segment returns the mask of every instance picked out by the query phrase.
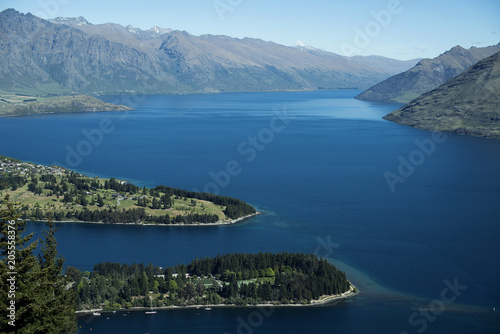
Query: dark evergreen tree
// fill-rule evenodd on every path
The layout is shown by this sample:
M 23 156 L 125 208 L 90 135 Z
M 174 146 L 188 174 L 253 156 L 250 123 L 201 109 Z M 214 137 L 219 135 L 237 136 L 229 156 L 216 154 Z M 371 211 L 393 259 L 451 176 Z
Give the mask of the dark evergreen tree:
M 156 197 L 154 197 L 152 203 L 152 209 L 160 209 L 161 207 L 160 203 Z
M 104 202 L 103 199 L 100 194 L 99 195 L 98 193 L 97 204 L 99 207 L 103 207 L 104 206 Z
M 38 241 L 31 241 L 33 233 L 26 235 L 26 222 L 18 219 L 15 208 L 6 196 L 5 201 L 5 208 L 0 209 L 0 251 L 1 255 L 0 264 L 0 304 L 1 310 L 0 327 L 6 332 L 10 332 L 9 328 L 18 333 L 76 333 L 76 319 L 74 314 L 75 300 L 71 298 L 72 292 L 66 290 L 66 286 L 61 275 L 55 273 L 62 268 L 55 246 L 55 238 L 50 228 L 42 242 L 41 256 L 38 260 L 34 254 Z M 8 324 L 9 319 L 5 313 L 11 300 L 15 300 L 16 313 L 15 328 Z M 16 277 L 15 283 L 16 287 L 15 299 L 9 298 L 8 293 L 7 278 Z M 15 263 L 9 262 L 9 255 L 13 255 L 11 246 L 15 244 Z M 51 300 L 55 298 L 59 298 L 55 303 Z M 15 275 L 7 273 L 15 271 Z
M 39 256 L 39 261 L 40 265 L 37 274 L 37 281 L 43 303 L 39 304 L 32 312 L 39 318 L 48 320 L 42 322 L 37 329 L 37 333 L 72 333 L 77 331 L 77 322 L 75 314 L 75 295 L 73 290 L 67 290 L 66 288 L 69 283 L 68 279 L 62 275 L 64 260 L 59 254 L 57 250 L 57 242 L 55 238 L 55 234 L 57 229 L 49 216 L 46 228 L 42 231 L 41 250 Z
M 5 200 L 6 204 L 4 209 L 0 210 L 0 222 L 1 226 L 0 243 L 1 254 L 0 267 L 0 297 L 1 310 L 0 327 L 3 329 L 11 329 L 18 333 L 28 333 L 36 330 L 36 324 L 38 321 L 31 314 L 33 306 L 41 302 L 37 297 L 35 284 L 36 280 L 35 272 L 38 266 L 37 258 L 32 254 L 37 245 L 37 241 L 31 242 L 33 233 L 25 235 L 26 231 L 26 222 L 17 220 L 16 210 L 6 195 Z M 9 320 L 6 313 L 12 299 L 15 301 L 15 328 L 8 324 Z M 16 286 L 15 298 L 8 298 L 9 286 L 7 279 L 15 277 L 15 288 Z M 9 255 L 14 255 L 15 263 L 9 262 Z M 9 275 L 8 272 L 16 272 L 16 275 Z M 15 253 L 12 253 L 13 249 L 11 247 L 15 244 Z M 9 233 L 15 230 L 15 234 Z

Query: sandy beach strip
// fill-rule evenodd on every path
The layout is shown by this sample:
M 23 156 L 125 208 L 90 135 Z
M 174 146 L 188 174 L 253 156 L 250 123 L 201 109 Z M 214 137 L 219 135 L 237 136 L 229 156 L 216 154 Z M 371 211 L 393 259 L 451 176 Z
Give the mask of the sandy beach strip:
M 215 223 L 209 223 L 201 224 L 203 223 L 183 224 L 146 224 L 142 222 L 140 223 L 113 223 L 99 222 L 77 221 L 73 220 L 63 221 L 55 221 L 53 222 L 63 224 L 66 223 L 91 224 L 112 225 L 140 226 L 150 226 L 171 227 L 176 227 L 183 226 L 181 227 L 198 226 L 215 226 L 230 225 L 235 224 L 249 218 L 262 214 L 262 212 L 256 211 L 256 213 L 252 214 L 232 220 L 222 220 Z M 42 220 L 38 221 L 32 221 L 35 222 L 40 222 L 44 223 L 48 220 Z
M 359 293 L 351 283 L 350 289 L 342 294 L 321 296 L 319 300 L 313 300 L 308 304 L 284 304 L 266 303 L 247 305 L 243 306 L 232 304 L 189 305 L 185 306 L 170 306 L 154 307 L 154 311 L 182 309 L 203 309 L 208 307 L 213 308 L 248 308 L 271 307 L 301 307 L 322 306 L 355 296 Z M 84 310 L 76 311 L 75 313 L 80 316 L 97 312 L 109 313 L 114 311 L 105 311 L 102 309 L 93 309 L 89 310 Z M 134 307 L 127 309 L 117 309 L 116 312 L 126 312 L 131 311 L 135 312 L 140 311 L 148 311 L 152 309 L 148 307 Z

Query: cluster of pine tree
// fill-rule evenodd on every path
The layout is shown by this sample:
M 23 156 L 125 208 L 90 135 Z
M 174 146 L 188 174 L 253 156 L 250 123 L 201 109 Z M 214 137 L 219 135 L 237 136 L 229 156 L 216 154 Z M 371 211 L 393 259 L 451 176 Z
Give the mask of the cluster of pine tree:
M 67 173 L 67 176 L 62 179 L 61 183 L 67 182 L 74 185 L 77 191 L 83 190 L 87 191 L 100 189 L 113 190 L 117 192 L 124 193 L 129 193 L 134 194 L 139 192 L 140 188 L 132 183 L 126 182 L 120 182 L 113 178 L 105 181 L 103 185 L 95 179 L 91 179 L 83 176 L 80 174 L 71 171 Z
M 131 265 L 114 263 L 102 263 L 95 266 L 93 272 L 86 272 L 73 268 L 67 268 L 66 273 L 74 282 L 73 286 L 77 297 L 77 309 L 103 308 L 108 310 L 136 307 L 149 307 L 151 303 L 154 307 L 216 304 L 247 305 L 266 303 L 288 304 L 293 303 L 305 304 L 324 295 L 339 294 L 350 290 L 350 284 L 343 273 L 327 262 L 312 255 L 284 252 L 276 254 L 269 253 L 249 254 L 230 254 L 193 261 L 187 265 L 163 268 L 140 264 Z
M 216 223 L 220 218 L 214 214 L 196 214 L 178 215 L 174 217 L 170 217 L 169 215 L 158 215 L 160 216 L 147 215 L 145 209 L 141 208 L 122 209 L 122 210 L 117 209 L 91 210 L 85 208 L 81 210 L 75 210 L 75 213 L 70 212 L 63 218 L 67 219 L 76 219 L 81 221 L 96 222 L 102 222 L 114 224 L 118 223 L 129 224 L 136 224 L 143 221 L 147 223 L 168 224 L 177 224 L 181 223 L 186 224 L 193 224 L 202 223 L 200 224 Z M 57 220 L 64 220 L 62 219 L 56 219 Z M 62 216 L 57 217 L 62 218 Z
M 0 327 L 4 333 L 73 333 L 77 331 L 77 322 L 75 314 L 75 296 L 73 290 L 69 289 L 67 277 L 62 274 L 64 259 L 57 253 L 57 243 L 54 235 L 57 230 L 50 219 L 40 241 L 41 247 L 38 256 L 36 251 L 39 241 L 33 241 L 33 234 L 26 234 L 26 223 L 18 219 L 15 208 L 6 195 L 5 204 L 0 211 Z M 11 283 L 16 289 L 12 294 Z M 15 310 L 11 310 L 13 305 Z
M 224 210 L 225 215 L 232 219 L 235 219 L 257 213 L 254 207 L 241 200 L 225 196 L 218 195 L 209 193 L 203 193 L 178 189 L 160 185 L 151 189 L 153 190 L 164 193 L 171 196 L 174 195 L 180 197 L 191 198 L 213 202 L 214 204 L 226 207 L 225 212 Z
M 17 190 L 16 189 L 25 185 L 29 182 L 28 181 L 27 177 L 9 173 L 5 174 L 0 175 L 0 190 L 9 189 L 13 191 Z
M 219 222 L 219 217 L 214 214 L 190 214 L 192 213 L 184 215 L 178 215 L 174 217 L 170 217 L 169 215 L 157 216 L 153 216 L 151 215 L 146 218 L 146 222 L 150 223 L 167 224 L 211 224 Z
M 255 254 L 228 254 L 211 258 L 198 259 L 193 261 L 187 266 L 187 270 L 191 273 L 204 276 L 209 275 L 232 281 L 248 280 L 257 277 L 274 277 L 274 283 L 266 282 L 263 287 L 249 285 L 242 291 L 236 291 L 240 296 L 252 299 L 257 298 L 264 300 L 276 300 L 285 303 L 316 299 L 323 295 L 333 295 L 342 293 L 350 289 L 350 284 L 343 273 L 330 263 L 311 254 L 282 252 L 282 253 L 261 253 Z M 255 294 L 263 289 L 268 291 L 264 294 Z M 235 296 L 234 291 L 231 296 Z
M 143 208 L 139 208 L 123 209 L 122 210 L 109 208 L 110 209 L 96 210 L 89 210 L 85 208 L 85 209 L 79 211 L 75 210 L 71 217 L 66 217 L 71 219 L 74 218 L 81 221 L 93 222 L 118 223 L 130 224 L 131 223 L 138 223 L 145 220 L 148 216 Z

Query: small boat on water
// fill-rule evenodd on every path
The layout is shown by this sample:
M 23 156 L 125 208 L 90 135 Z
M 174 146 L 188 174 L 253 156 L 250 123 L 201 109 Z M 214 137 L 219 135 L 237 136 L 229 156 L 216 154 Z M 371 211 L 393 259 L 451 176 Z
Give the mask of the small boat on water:
M 92 312 L 93 316 L 99 316 L 102 314 L 98 312 L 93 312 L 93 314 Z
M 156 314 L 157 312 L 153 310 L 152 304 L 152 300 L 150 296 L 150 311 L 146 311 L 145 314 Z

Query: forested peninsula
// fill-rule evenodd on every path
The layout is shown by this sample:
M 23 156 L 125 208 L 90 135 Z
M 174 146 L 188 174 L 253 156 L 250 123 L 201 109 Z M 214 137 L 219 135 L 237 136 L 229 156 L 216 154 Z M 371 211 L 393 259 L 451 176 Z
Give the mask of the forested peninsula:
M 145 309 L 178 307 L 245 306 L 267 305 L 271 306 L 306 305 L 317 305 L 355 294 L 356 290 L 346 278 L 345 274 L 324 259 L 320 259 L 315 255 L 299 253 L 261 253 L 255 254 L 227 254 L 209 258 L 197 259 L 189 263 L 165 268 L 141 264 L 102 263 L 95 265 L 92 272 L 79 270 L 72 267 L 66 268 L 66 274 L 76 295 L 77 310 L 81 313 L 100 311 Z
M 102 263 L 95 265 L 92 273 L 69 266 L 63 272 L 64 258 L 58 253 L 55 235 L 58 229 L 49 218 L 40 240 L 33 240 L 34 233 L 28 233 L 26 222 L 20 219 L 7 194 L 4 203 L 0 205 L 0 274 L 3 284 L 3 295 L 0 299 L 0 307 L 7 315 L 0 318 L 0 327 L 15 326 L 18 333 L 56 333 L 74 333 L 78 332 L 76 314 L 99 316 L 101 311 L 147 310 L 146 314 L 153 314 L 159 309 L 203 307 L 208 311 L 211 307 L 300 306 L 323 304 L 355 295 L 357 291 L 347 279 L 345 275 L 326 260 L 311 254 L 289 253 L 227 254 L 209 258 L 196 259 L 187 265 L 182 264 L 167 268 L 141 264 Z M 38 243 L 42 247 L 37 251 Z M 17 245 L 13 251 L 11 245 Z
M 0 156 L 0 190 L 2 197 L 8 194 L 22 219 L 34 221 L 44 221 L 49 216 L 56 222 L 81 222 L 123 224 L 153 224 L 166 226 L 189 225 L 228 224 L 253 215 L 258 214 L 254 207 L 238 199 L 213 194 L 182 190 L 161 185 L 153 188 L 139 187 L 129 182 L 113 178 L 107 179 L 95 177 L 89 177 L 61 167 L 40 165 L 21 161 L 11 158 Z

